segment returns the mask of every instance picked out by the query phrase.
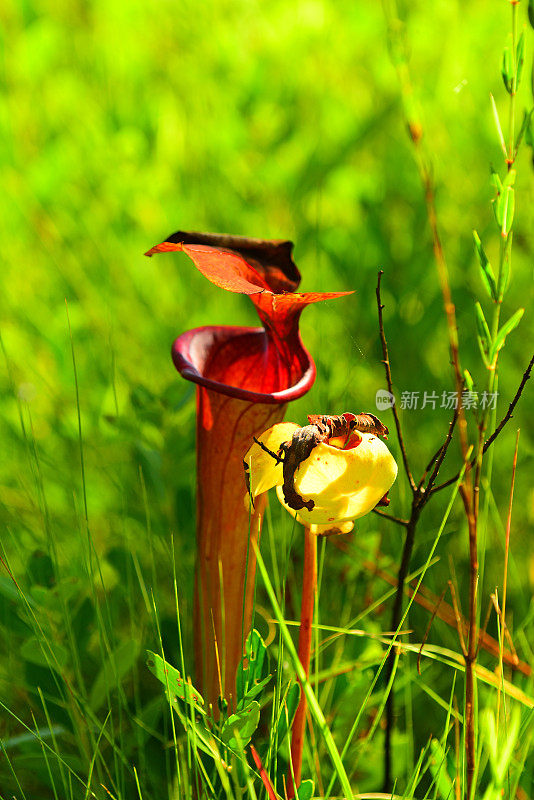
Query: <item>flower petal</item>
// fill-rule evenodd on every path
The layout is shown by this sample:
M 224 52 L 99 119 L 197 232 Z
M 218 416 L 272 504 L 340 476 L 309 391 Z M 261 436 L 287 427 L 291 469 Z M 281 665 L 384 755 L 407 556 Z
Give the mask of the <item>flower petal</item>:
M 303 524 L 327 525 L 332 527 L 337 523 L 356 519 L 370 512 L 391 487 L 397 475 L 397 465 L 385 444 L 377 436 L 361 432 L 362 442 L 355 448 L 344 450 L 325 444 L 319 444 L 301 465 L 295 476 L 295 490 L 306 500 L 312 499 L 315 505 L 311 512 L 304 508 L 296 512 L 285 503 L 282 490 L 277 488 L 277 496 L 284 507 Z
M 314 535 L 325 536 L 345 534 L 351 532 L 355 526 L 353 520 L 341 522 L 324 524 L 326 525 L 314 524 L 310 525 L 310 530 Z
M 258 444 L 254 443 L 247 452 L 244 458 L 244 463 L 247 468 L 250 493 L 253 498 L 275 486 L 283 483 L 282 462 L 277 463 L 273 456 L 261 448 Z M 277 453 L 282 443 L 291 441 L 293 434 L 298 428 L 296 424 L 287 422 L 274 425 L 257 438 L 267 448 L 273 453 Z

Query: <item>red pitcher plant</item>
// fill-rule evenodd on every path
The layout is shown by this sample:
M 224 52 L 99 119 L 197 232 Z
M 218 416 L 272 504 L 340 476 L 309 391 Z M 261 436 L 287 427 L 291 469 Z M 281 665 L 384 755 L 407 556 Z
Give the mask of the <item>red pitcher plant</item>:
M 147 255 L 175 251 L 185 252 L 200 272 L 215 285 L 228 291 L 250 296 L 260 318 L 261 327 L 205 326 L 184 332 L 173 342 L 172 353 L 174 364 L 183 377 L 197 383 L 197 553 L 195 599 L 195 652 L 198 687 L 216 712 L 218 697 L 235 693 L 235 676 L 251 621 L 256 561 L 252 541 L 258 541 L 266 499 L 261 496 L 250 513 L 243 503 L 243 458 L 253 438 L 283 419 L 288 402 L 305 394 L 313 384 L 316 372 L 314 362 L 302 343 L 298 328 L 301 311 L 308 305 L 324 299 L 336 298 L 351 293 L 295 293 L 300 281 L 300 274 L 292 258 L 292 243 L 288 241 L 267 241 L 227 235 L 177 232 L 148 251 Z

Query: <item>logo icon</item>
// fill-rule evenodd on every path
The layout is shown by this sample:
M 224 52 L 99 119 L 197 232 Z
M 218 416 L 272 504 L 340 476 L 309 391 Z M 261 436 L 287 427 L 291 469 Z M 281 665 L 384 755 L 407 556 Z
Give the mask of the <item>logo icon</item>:
M 386 390 L 381 389 L 376 392 L 375 401 L 376 406 L 378 410 L 384 410 L 393 407 L 395 404 L 395 398 L 393 394 Z

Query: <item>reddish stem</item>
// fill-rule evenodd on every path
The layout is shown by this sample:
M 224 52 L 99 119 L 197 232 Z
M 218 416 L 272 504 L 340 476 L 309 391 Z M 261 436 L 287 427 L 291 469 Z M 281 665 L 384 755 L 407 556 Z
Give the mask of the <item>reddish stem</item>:
M 308 680 L 309 676 L 315 594 L 317 585 L 317 536 L 311 532 L 310 527 L 305 527 L 305 540 L 301 616 L 299 636 L 298 655 Z M 303 686 L 301 684 L 301 698 L 295 716 L 292 728 L 291 751 L 292 775 L 291 764 L 288 771 L 287 788 L 289 800 L 294 797 L 301 780 L 302 757 L 305 731 L 307 704 Z

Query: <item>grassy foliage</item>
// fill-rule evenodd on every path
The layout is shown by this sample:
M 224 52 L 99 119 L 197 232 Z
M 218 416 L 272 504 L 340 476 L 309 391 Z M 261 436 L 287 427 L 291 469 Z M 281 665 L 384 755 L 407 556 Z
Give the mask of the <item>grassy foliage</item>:
M 307 413 L 375 410 L 375 391 L 384 385 L 374 295 L 378 267 L 385 269 L 382 297 L 396 392 L 452 392 L 446 327 L 422 192 L 405 125 L 382 5 L 341 1 L 161 3 L 10 1 L 4 5 L 0 154 L 3 170 L 0 223 L 3 244 L 0 397 L 0 702 L 0 798 L 179 798 L 189 796 L 197 779 L 214 796 L 266 796 L 254 762 L 242 755 L 243 737 L 204 741 L 186 692 L 175 714 L 145 662 L 147 648 L 187 675 L 191 673 L 191 602 L 194 555 L 194 389 L 175 374 L 168 353 L 175 335 L 203 323 L 250 324 L 255 315 L 247 300 L 215 290 L 179 255 L 145 260 L 141 253 L 177 228 L 294 238 L 305 290 L 357 290 L 355 295 L 305 312 L 301 334 L 319 369 L 314 389 L 290 408 L 286 418 L 302 423 Z M 479 352 L 474 301 L 489 306 L 471 234 L 474 227 L 493 266 L 501 246 L 490 206 L 489 164 L 502 160 L 488 94 L 504 115 L 508 94 L 499 74 L 509 20 L 508 4 L 412 3 L 402 10 L 411 69 L 437 186 L 437 208 L 457 311 L 462 360 L 481 392 L 487 372 Z M 318 796 L 342 791 L 338 752 L 355 793 L 381 789 L 385 686 L 379 673 L 391 641 L 388 624 L 393 589 L 381 575 L 394 576 L 402 548 L 402 529 L 372 515 L 359 521 L 356 536 L 322 544 L 314 671 L 309 687 L 315 736 L 308 739 L 303 768 Z M 393 743 L 397 795 L 447 798 L 462 757 L 463 674 L 457 631 L 437 614 L 417 673 L 417 654 L 432 613 L 412 602 L 404 627 L 412 631 L 395 666 L 398 718 Z M 515 432 L 521 426 L 506 605 L 508 625 L 521 661 L 534 663 L 533 559 L 527 532 L 534 518 L 527 394 L 494 447 L 491 486 L 484 482 L 483 565 L 479 589 L 482 618 L 495 586 L 502 592 L 504 540 Z M 264 530 L 262 550 L 272 594 L 258 584 L 256 626 L 268 644 L 272 677 L 259 698 L 260 722 L 251 739 L 279 792 L 287 758 L 285 706 L 296 672 L 287 640 L 299 611 L 301 536 L 274 502 Z M 495 655 L 480 652 L 479 681 L 481 796 L 527 797 L 532 785 L 533 679 L 508 668 L 499 677 Z M 417 532 L 411 571 L 438 597 L 451 578 L 467 611 L 468 546 L 460 502 L 454 503 L 438 543 L 436 539 L 454 487 L 426 508 Z M 525 146 L 518 155 L 512 272 L 501 323 L 532 300 L 532 150 Z M 417 474 L 442 440 L 451 412 L 439 407 L 401 411 L 406 441 Z M 500 353 L 497 420 L 504 414 L 530 358 L 526 316 Z M 532 31 L 526 30 L 525 75 L 517 97 L 518 123 L 530 102 Z M 391 493 L 391 512 L 405 517 L 411 498 L 401 476 Z M 458 447 L 452 443 L 442 477 L 456 474 L 462 464 Z M 498 640 L 500 633 L 493 613 L 487 631 Z M 273 622 L 275 597 L 285 621 Z M 229 775 L 223 763 L 237 761 Z

